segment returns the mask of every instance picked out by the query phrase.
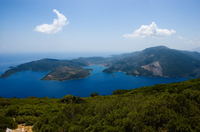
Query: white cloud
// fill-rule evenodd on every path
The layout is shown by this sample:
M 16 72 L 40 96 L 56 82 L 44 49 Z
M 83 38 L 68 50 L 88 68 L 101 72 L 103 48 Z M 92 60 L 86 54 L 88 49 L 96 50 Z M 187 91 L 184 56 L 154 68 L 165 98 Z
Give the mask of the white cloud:
M 178 36 L 179 39 L 182 39 L 180 40 L 187 39 L 180 36 Z
M 135 32 L 131 34 L 124 34 L 123 37 L 128 38 L 134 38 L 138 37 L 142 38 L 147 37 L 165 37 L 175 33 L 177 32 L 174 30 L 169 31 L 168 29 L 159 29 L 157 26 L 153 21 L 152 24 L 148 25 L 150 26 L 146 25 L 142 25 L 140 28 L 140 29 L 135 30 Z
M 196 39 L 192 40 L 186 43 L 189 44 L 190 44 L 194 46 L 200 46 L 200 39 Z
M 62 30 L 62 27 L 70 23 L 68 21 L 67 23 L 67 18 L 62 14 L 58 13 L 60 12 L 55 9 L 52 11 L 55 12 L 57 14 L 58 18 L 59 19 L 54 19 L 53 23 L 51 24 L 44 24 L 37 26 L 36 25 L 35 31 L 36 31 L 48 34 L 54 34 Z

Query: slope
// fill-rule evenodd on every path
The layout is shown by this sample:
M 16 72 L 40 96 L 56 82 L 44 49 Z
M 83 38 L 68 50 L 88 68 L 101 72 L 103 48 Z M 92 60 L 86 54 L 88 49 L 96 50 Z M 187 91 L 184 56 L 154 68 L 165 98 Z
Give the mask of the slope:
M 144 87 L 136 89 L 124 90 L 117 90 L 113 92 L 113 95 L 107 96 L 100 96 L 97 94 L 92 93 L 90 97 L 84 98 L 67 95 L 59 99 L 51 99 L 46 97 L 42 98 L 30 97 L 25 99 L 13 98 L 0 98 L 0 117 L 7 120 L 1 120 L 0 130 L 5 131 L 6 127 L 11 126 L 16 127 L 12 119 L 15 118 L 15 120 L 18 124 L 25 123 L 25 125 L 34 125 L 33 130 L 37 132 L 42 131 L 50 131 L 54 132 L 69 131 L 85 132 L 90 131 L 113 131 L 117 132 L 148 131 L 165 131 L 169 132 L 178 131 L 184 132 L 193 131 L 200 131 L 200 78 L 197 78 L 182 82 L 169 84 L 161 84 L 148 87 Z
M 88 65 L 88 63 L 87 62 L 76 59 L 72 60 L 65 60 L 47 59 L 43 59 L 35 61 L 34 61 L 22 64 L 12 68 L 8 70 L 3 74 L 2 74 L 0 78 L 5 78 L 19 72 L 28 70 L 33 71 L 51 71 L 50 73 L 43 78 L 43 80 L 56 80 L 61 81 L 75 79 L 84 78 L 90 75 L 89 70 L 87 69 L 83 69 L 83 67 Z
M 104 70 L 104 72 L 111 73 L 117 71 L 121 71 L 126 72 L 127 75 L 151 76 L 158 76 L 179 77 L 184 77 L 199 76 L 200 62 L 196 59 L 180 51 L 167 48 L 163 46 L 160 46 L 156 47 L 148 48 L 139 53 L 135 55 L 118 61 L 114 63 L 108 68 Z

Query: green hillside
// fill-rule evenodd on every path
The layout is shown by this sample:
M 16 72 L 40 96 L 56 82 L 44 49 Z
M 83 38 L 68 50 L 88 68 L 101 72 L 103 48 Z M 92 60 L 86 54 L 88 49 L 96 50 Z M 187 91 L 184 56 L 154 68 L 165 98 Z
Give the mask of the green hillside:
M 168 84 L 161 84 L 148 87 L 144 87 L 136 89 L 126 90 L 117 90 L 113 92 L 113 95 L 107 96 L 99 96 L 98 93 L 92 93 L 90 97 L 85 98 L 77 97 L 70 95 L 65 96 L 59 99 L 51 99 L 46 97 L 42 98 L 31 97 L 24 99 L 13 98 L 9 99 L 5 98 L 0 98 L 0 123 L 0 130 L 3 131 L 6 127 L 15 128 L 17 124 L 10 118 L 15 118 L 17 123 L 24 123 L 27 125 L 34 125 L 33 130 L 37 132 L 45 132 L 43 131 L 54 132 L 68 131 L 75 132 L 99 131 L 120 132 L 142 131 L 179 132 L 200 131 L 200 78 L 193 79 L 183 82 Z
M 136 51 L 136 52 L 129 53 L 125 53 L 117 55 L 112 55 L 112 57 L 110 58 L 117 60 L 127 58 L 135 55 L 139 53 L 140 53 L 140 51 Z
M 70 80 L 84 78 L 89 77 L 87 76 L 91 75 L 90 73 L 90 69 L 81 69 L 73 68 L 73 67 L 71 68 L 67 66 L 61 66 L 63 67 L 59 67 L 53 70 L 49 73 L 47 75 L 46 74 L 44 78 L 41 79 L 44 80 L 54 80 L 61 81 Z
M 91 57 L 85 58 L 81 57 L 77 59 L 69 60 L 44 59 L 43 59 L 26 63 L 19 65 L 8 70 L 3 73 L 0 78 L 5 78 L 11 75 L 19 72 L 28 70 L 35 71 L 50 71 L 50 73 L 45 76 L 42 80 L 53 80 L 62 81 L 76 79 L 85 78 L 90 75 L 89 70 L 83 69 L 84 66 L 88 66 L 93 64 L 102 65 L 109 67 L 102 72 L 111 73 L 116 71 L 120 71 L 124 72 L 128 75 L 140 76 L 159 77 L 200 77 L 200 53 L 196 52 L 182 51 L 171 49 L 163 46 L 159 46 L 155 47 L 148 48 L 140 52 L 125 53 L 118 55 L 114 55 L 111 57 L 103 58 L 105 57 Z
M 59 81 L 70 80 L 75 79 L 84 78 L 90 75 L 90 71 L 82 68 L 85 66 L 88 66 L 88 62 L 76 59 L 72 60 L 65 60 L 47 59 L 42 59 L 40 60 L 34 61 L 22 64 L 15 67 L 13 67 L 5 72 L 5 73 L 1 75 L 1 78 L 5 78 L 11 75 L 19 72 L 28 70 L 33 71 L 50 71 L 50 73 L 46 75 L 43 79 L 44 80 L 55 80 Z
M 192 52 L 188 51 L 180 51 L 187 55 L 200 61 L 200 53 L 195 51 Z
M 197 55 L 189 52 L 187 53 L 181 51 L 170 49 L 166 47 L 162 46 L 159 46 L 157 47 L 148 48 L 137 54 L 117 61 L 113 63 L 112 64 L 109 68 L 105 69 L 104 72 L 111 73 L 115 71 L 121 71 L 126 72 L 127 75 L 152 76 L 158 76 L 179 77 L 184 77 L 199 76 L 200 74 L 200 62 L 197 58 L 198 54 Z M 157 70 L 155 64 L 151 64 L 156 62 L 159 63 L 159 67 L 161 70 L 156 72 L 160 72 L 159 75 L 154 75 L 152 71 L 147 69 L 148 68 L 153 70 Z M 146 69 L 142 67 L 147 67 Z M 151 67 L 155 66 L 155 68 Z

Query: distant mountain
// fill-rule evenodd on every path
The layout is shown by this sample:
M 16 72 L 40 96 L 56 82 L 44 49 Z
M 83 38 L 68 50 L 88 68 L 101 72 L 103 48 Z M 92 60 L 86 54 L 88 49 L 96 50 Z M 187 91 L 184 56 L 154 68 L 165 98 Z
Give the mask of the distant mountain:
M 94 64 L 99 65 L 97 64 L 105 65 L 109 63 L 110 59 L 102 57 L 91 57 L 83 58 L 85 57 L 81 57 L 77 59 L 83 61 L 84 61 L 88 63 L 89 65 Z
M 199 47 L 192 49 L 192 51 L 195 51 L 200 53 L 200 47 Z
M 163 77 L 188 77 L 199 76 L 200 74 L 200 61 L 198 58 L 200 55 L 198 52 L 180 51 L 172 49 L 170 49 L 164 46 L 160 46 L 156 47 L 148 48 L 137 54 L 117 61 L 111 64 L 111 66 L 103 71 L 104 72 L 108 73 L 112 73 L 116 71 L 120 71 L 124 72 L 128 75 L 140 76 Z
M 160 46 L 156 47 L 148 48 L 144 50 L 130 53 L 126 53 L 118 55 L 114 55 L 111 57 L 103 58 L 105 57 L 91 57 L 85 58 L 81 57 L 77 59 L 69 60 L 44 59 L 43 59 L 22 64 L 15 67 L 12 67 L 3 74 L 2 74 L 0 78 L 5 78 L 15 73 L 27 70 L 36 71 L 50 71 L 50 73 L 45 76 L 42 80 L 56 80 L 60 81 L 84 78 L 89 77 L 91 69 L 84 69 L 83 66 L 88 66 L 94 64 L 103 65 L 109 67 L 102 72 L 111 73 L 119 71 L 125 72 L 128 75 L 139 76 L 162 77 L 193 77 L 200 76 L 200 53 L 196 52 L 182 51 L 171 49 L 164 46 Z
M 115 59 L 121 59 L 133 56 L 139 53 L 140 53 L 140 51 L 136 51 L 136 52 L 129 53 L 125 53 L 118 55 L 111 55 L 112 57 L 110 58 Z
M 200 52 L 194 51 L 193 52 L 189 51 L 180 51 L 183 53 L 187 55 L 200 61 Z
M 136 52 L 129 53 L 125 53 L 117 55 L 111 55 L 111 57 L 103 58 L 105 57 L 81 57 L 77 59 L 83 61 L 84 61 L 88 63 L 90 65 L 94 64 L 96 65 L 101 64 L 99 65 L 103 65 L 107 67 L 111 66 L 111 64 L 115 63 L 115 62 L 120 60 L 126 58 L 133 56 L 139 53 L 140 53 L 140 51 L 136 51 Z

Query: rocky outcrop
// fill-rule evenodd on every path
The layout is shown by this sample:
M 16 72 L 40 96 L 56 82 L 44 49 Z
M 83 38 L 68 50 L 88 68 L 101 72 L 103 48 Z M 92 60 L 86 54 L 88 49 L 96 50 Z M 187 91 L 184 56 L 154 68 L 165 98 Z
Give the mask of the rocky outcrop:
M 154 62 L 152 63 L 151 63 L 147 65 L 141 66 L 143 68 L 147 70 L 152 71 L 154 76 L 163 76 L 162 69 L 162 68 L 159 63 L 160 62 Z

